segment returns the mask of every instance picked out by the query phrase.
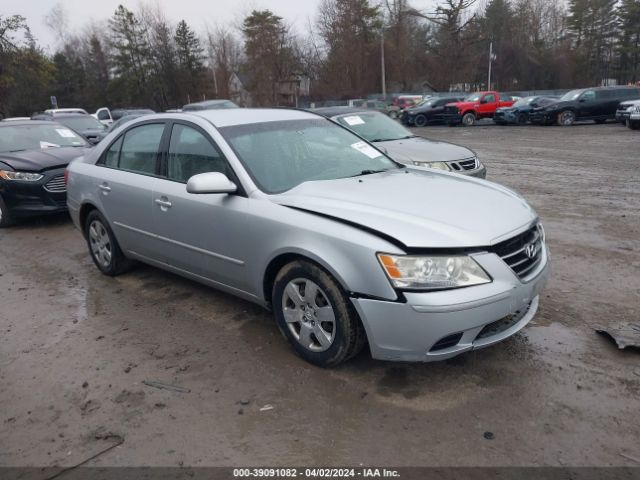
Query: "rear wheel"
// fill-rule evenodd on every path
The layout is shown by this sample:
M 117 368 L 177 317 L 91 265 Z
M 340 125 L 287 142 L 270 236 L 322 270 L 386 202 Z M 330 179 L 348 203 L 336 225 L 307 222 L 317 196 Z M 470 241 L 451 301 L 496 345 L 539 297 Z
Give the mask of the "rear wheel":
M 526 124 L 527 120 L 527 115 L 523 113 L 520 113 L 517 118 L 517 122 L 519 125 L 523 125 Z
M 398 112 L 394 110 L 390 110 L 392 111 L 389 111 L 388 116 L 393 119 L 397 119 L 398 117 Z
M 115 276 L 125 272 L 130 268 L 132 264 L 131 260 L 127 259 L 122 252 L 113 233 L 106 220 L 99 211 L 93 210 L 88 214 L 85 224 L 85 235 L 92 259 L 97 267 L 104 275 Z
M 8 227 L 13 223 L 13 219 L 8 208 L 0 196 L 0 228 Z
M 640 129 L 640 121 L 634 121 L 628 120 L 627 119 L 626 124 L 629 129 L 636 130 Z
M 558 114 L 557 121 L 559 125 L 564 126 L 569 126 L 573 125 L 576 119 L 576 116 L 574 112 L 569 110 L 566 110 Z
M 427 122 L 427 119 L 425 115 L 421 114 L 420 114 L 416 116 L 414 120 L 414 123 L 416 127 L 422 127 L 426 126 Z
M 473 126 L 476 122 L 476 117 L 474 113 L 468 112 L 470 113 L 465 113 L 462 118 L 462 124 L 465 126 Z
M 298 354 L 308 362 L 323 367 L 333 367 L 348 360 L 360 352 L 366 340 L 365 333 L 357 314 L 346 293 L 328 273 L 315 264 L 301 260 L 290 263 L 281 269 L 275 280 L 272 295 L 272 303 L 275 317 L 280 330 Z

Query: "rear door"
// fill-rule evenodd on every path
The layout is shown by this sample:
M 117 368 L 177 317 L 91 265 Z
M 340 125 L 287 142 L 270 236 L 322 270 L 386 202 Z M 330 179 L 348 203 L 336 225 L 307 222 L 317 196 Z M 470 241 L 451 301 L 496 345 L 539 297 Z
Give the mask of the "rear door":
M 95 180 L 96 196 L 101 202 L 100 207 L 112 227 L 121 247 L 126 251 L 157 260 L 159 255 L 158 244 L 153 238 L 152 205 L 152 197 L 155 184 L 158 180 L 160 147 L 165 129 L 165 122 L 156 122 L 133 126 L 118 137 L 105 151 L 97 165 L 102 167 Z
M 156 234 L 162 243 L 166 263 L 177 269 L 245 291 L 250 289 L 244 266 L 245 257 L 241 247 L 247 235 L 251 235 L 251 227 L 247 222 L 245 213 L 249 199 L 241 194 L 191 194 L 186 192 L 186 182 L 194 175 L 207 172 L 222 172 L 240 187 L 235 175 L 217 146 L 205 131 L 188 122 L 176 122 L 171 125 L 167 151 L 164 155 L 162 180 L 156 184 L 153 194 L 153 220 Z

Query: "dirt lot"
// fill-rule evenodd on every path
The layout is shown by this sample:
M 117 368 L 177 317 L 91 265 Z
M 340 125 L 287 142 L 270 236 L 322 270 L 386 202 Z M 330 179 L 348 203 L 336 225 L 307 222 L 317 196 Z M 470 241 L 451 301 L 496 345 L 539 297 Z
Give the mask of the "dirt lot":
M 464 144 L 476 150 L 489 170 L 489 178 L 519 190 L 536 208 L 544 222 L 553 258 L 553 277 L 543 296 L 538 317 L 524 331 L 502 344 L 436 364 L 396 364 L 373 361 L 364 355 L 338 370 L 322 370 L 308 365 L 292 354 L 268 314 L 248 303 L 144 265 L 117 279 L 101 276 L 91 262 L 81 236 L 65 217 L 30 221 L 0 233 L 0 465 L 75 465 L 115 444 L 123 443 L 92 460 L 89 465 L 441 465 L 640 465 L 640 353 L 619 349 L 594 332 L 594 326 L 636 321 L 640 312 L 640 134 L 614 124 L 605 126 L 431 128 L 416 130 L 423 135 Z M 141 383 L 147 379 L 189 388 L 189 393 L 156 389 Z

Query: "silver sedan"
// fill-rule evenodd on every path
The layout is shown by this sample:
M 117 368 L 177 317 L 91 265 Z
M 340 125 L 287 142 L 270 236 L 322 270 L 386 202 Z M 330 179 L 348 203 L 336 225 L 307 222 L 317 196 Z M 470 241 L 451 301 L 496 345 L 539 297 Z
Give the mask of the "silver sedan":
M 375 359 L 415 361 L 439 360 L 499 342 L 523 328 L 535 316 L 541 291 L 549 274 L 549 256 L 539 218 L 523 198 L 502 186 L 446 172 L 401 165 L 348 129 L 314 113 L 281 109 L 235 109 L 192 113 L 151 115 L 134 120 L 114 131 L 92 151 L 68 167 L 68 205 L 75 225 L 83 232 L 96 267 L 106 275 L 123 274 L 136 259 L 250 300 L 272 310 L 281 332 L 301 357 L 319 366 L 334 366 L 351 358 L 367 344 Z

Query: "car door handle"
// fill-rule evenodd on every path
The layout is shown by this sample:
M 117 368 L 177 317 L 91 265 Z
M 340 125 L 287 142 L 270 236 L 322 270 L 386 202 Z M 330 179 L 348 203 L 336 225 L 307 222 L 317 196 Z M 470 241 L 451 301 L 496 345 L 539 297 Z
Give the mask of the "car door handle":
M 163 198 L 155 199 L 155 203 L 164 209 L 170 208 L 172 205 L 172 203 L 165 197 L 161 197 Z
M 111 187 L 107 186 L 109 185 L 105 183 L 98 185 L 98 188 L 102 190 L 103 191 L 105 195 L 111 191 Z

